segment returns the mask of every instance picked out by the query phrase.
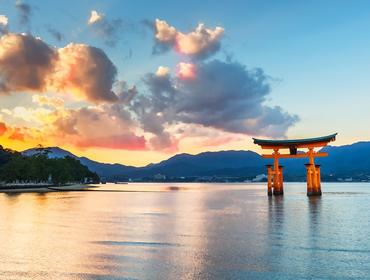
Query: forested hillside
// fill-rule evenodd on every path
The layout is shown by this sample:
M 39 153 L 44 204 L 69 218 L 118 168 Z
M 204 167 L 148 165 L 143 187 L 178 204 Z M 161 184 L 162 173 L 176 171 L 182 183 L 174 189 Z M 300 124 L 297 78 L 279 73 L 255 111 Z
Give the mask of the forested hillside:
M 52 184 L 57 185 L 73 182 L 80 182 L 82 183 L 87 181 L 94 182 L 99 182 L 99 178 L 97 174 L 90 171 L 87 167 L 83 165 L 77 160 L 68 156 L 64 158 L 48 158 L 46 154 L 36 154 L 30 157 L 25 156 L 20 153 L 6 149 L 0 146 L 0 182 L 10 183 L 15 182 L 32 182 L 36 183 L 43 182 L 48 182 Z

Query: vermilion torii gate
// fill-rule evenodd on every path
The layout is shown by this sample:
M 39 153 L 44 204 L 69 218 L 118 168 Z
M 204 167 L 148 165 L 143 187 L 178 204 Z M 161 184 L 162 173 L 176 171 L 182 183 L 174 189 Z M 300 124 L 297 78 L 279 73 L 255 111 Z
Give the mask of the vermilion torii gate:
M 315 148 L 327 146 L 328 142 L 335 141 L 337 133 L 326 136 L 314 138 L 287 140 L 266 140 L 253 138 L 255 144 L 259 145 L 263 149 L 272 149 L 273 153 L 269 155 L 261 155 L 265 158 L 274 158 L 274 165 L 267 165 L 268 189 L 268 195 L 283 195 L 283 166 L 279 166 L 279 158 L 309 158 L 309 163 L 305 164 L 307 176 L 307 196 L 321 195 L 321 182 L 320 165 L 315 165 L 314 160 L 315 157 L 324 157 L 329 155 L 323 152 L 318 152 L 314 150 Z M 279 149 L 289 149 L 290 153 L 288 154 L 280 154 Z M 297 153 L 297 149 L 307 149 L 307 152 Z

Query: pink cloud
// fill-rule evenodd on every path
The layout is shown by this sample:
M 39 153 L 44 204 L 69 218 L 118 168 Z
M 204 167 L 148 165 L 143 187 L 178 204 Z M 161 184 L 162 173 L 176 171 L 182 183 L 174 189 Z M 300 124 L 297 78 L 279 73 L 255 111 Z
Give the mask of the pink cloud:
M 176 73 L 178 78 L 184 80 L 190 80 L 195 78 L 196 76 L 196 68 L 195 64 L 190 63 L 180 62 L 177 66 L 177 73 Z
M 73 145 L 86 148 L 91 147 L 96 147 L 112 149 L 137 150 L 146 150 L 146 139 L 141 135 L 137 135 L 136 124 L 131 118 L 131 116 L 127 111 L 120 107 L 104 106 L 106 107 L 97 107 L 81 108 L 77 110 L 65 110 L 61 116 L 53 123 L 53 131 L 51 134 L 56 141 L 65 141 Z
M 122 134 L 124 135 L 117 135 L 104 137 L 94 138 L 94 137 L 87 139 L 88 138 L 76 140 L 76 146 L 83 148 L 93 147 L 102 148 L 112 149 L 135 150 L 146 150 L 146 139 L 142 136 L 128 135 Z

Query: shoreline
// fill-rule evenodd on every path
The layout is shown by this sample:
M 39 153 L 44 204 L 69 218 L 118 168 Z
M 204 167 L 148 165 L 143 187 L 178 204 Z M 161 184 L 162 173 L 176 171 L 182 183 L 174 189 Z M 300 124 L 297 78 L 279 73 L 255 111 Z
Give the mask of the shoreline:
M 0 193 L 30 193 L 34 192 L 41 193 L 53 192 L 74 191 L 82 191 L 88 188 L 93 188 L 97 186 L 91 185 L 75 184 L 77 185 L 56 186 L 50 185 L 45 186 L 45 185 L 36 186 L 38 185 L 21 185 L 13 187 L 4 186 L 0 186 Z

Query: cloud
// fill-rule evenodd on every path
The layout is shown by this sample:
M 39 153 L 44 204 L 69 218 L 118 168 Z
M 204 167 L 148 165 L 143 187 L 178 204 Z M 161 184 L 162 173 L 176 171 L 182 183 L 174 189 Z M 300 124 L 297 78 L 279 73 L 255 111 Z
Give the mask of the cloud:
M 160 66 L 159 66 L 156 72 L 156 76 L 160 77 L 164 77 L 169 75 L 170 69 L 168 67 Z
M 29 26 L 31 13 L 32 13 L 32 9 L 31 6 L 19 0 L 18 0 L 15 2 L 15 6 L 19 14 L 20 18 L 20 24 L 25 26 Z
M 0 15 L 0 35 L 8 33 L 8 18 L 4 15 Z
M 53 64 L 56 58 L 56 52 L 41 40 L 26 34 L 17 34 L 9 33 L 4 35 L 0 39 L 0 93 L 8 93 L 14 91 L 45 91 L 47 86 L 47 78 L 53 70 Z
M 103 19 L 103 15 L 98 13 L 96 10 L 92 10 L 90 16 L 89 21 L 88 19 L 88 24 L 90 25 L 100 21 Z
M 112 87 L 115 81 L 117 71 L 115 66 L 101 49 L 82 44 L 76 44 L 72 43 L 63 48 L 57 50 L 58 57 L 55 64 L 55 71 L 50 80 L 51 87 L 60 92 L 71 92 L 80 97 L 96 103 L 105 101 L 110 102 L 118 101 L 117 95 L 112 91 Z
M 174 44 L 178 33 L 175 27 L 169 25 L 166 21 L 158 19 L 156 19 L 155 22 L 155 28 L 156 32 L 155 37 L 159 42 L 170 44 Z
M 17 106 L 11 109 L 2 109 L 1 112 L 5 115 L 6 115 L 8 119 L 11 119 L 19 121 L 20 119 L 26 125 L 30 125 L 36 124 L 38 125 L 43 124 L 48 121 L 53 116 L 50 114 L 52 111 L 48 109 L 40 107 L 38 108 L 32 108 L 20 106 Z
M 114 47 L 118 43 L 120 36 L 120 32 L 123 28 L 123 23 L 121 19 L 115 19 L 111 20 L 107 19 L 105 15 L 98 12 L 92 9 L 90 16 L 88 20 L 88 24 L 91 28 L 91 29 L 95 34 L 103 39 L 105 44 L 110 47 Z
M 5 123 L 1 122 L 0 123 L 0 136 L 4 135 L 6 133 L 7 129 L 7 127 Z
M 26 136 L 20 128 L 15 128 L 12 132 L 10 136 L 9 135 L 8 139 L 23 142 L 25 141 L 25 136 Z
M 169 153 L 173 153 L 178 151 L 178 148 L 179 140 L 172 136 L 169 132 L 164 131 L 159 134 L 156 135 L 149 140 L 152 149 L 161 151 Z
M 133 103 L 133 110 L 137 115 L 144 130 L 152 133 L 158 137 L 166 139 L 169 143 L 173 143 L 177 139 L 169 135 L 167 127 L 180 123 L 192 125 L 200 125 L 207 128 L 217 129 L 225 132 L 255 136 L 284 137 L 288 128 L 292 126 L 298 121 L 298 117 L 285 112 L 282 108 L 275 106 L 268 106 L 264 103 L 271 91 L 269 78 L 261 69 L 249 70 L 243 65 L 237 62 L 225 62 L 217 60 L 208 62 L 198 63 L 195 77 L 191 79 L 182 79 L 182 77 L 158 76 L 149 73 L 144 80 L 148 90 L 147 94 L 138 96 Z M 173 141 L 168 141 L 171 137 Z
M 54 129 L 54 137 L 62 139 L 67 142 L 81 148 L 96 147 L 114 149 L 137 150 L 142 150 L 146 149 L 146 141 L 144 136 L 139 136 L 135 134 L 136 124 L 132 119 L 131 114 L 120 107 L 112 105 L 110 106 L 81 108 L 77 110 L 67 110 L 53 123 Z
M 172 152 L 176 151 L 181 140 L 192 135 L 173 129 L 178 125 L 195 127 L 209 131 L 204 136 L 192 137 L 205 146 L 223 145 L 245 135 L 275 137 L 284 137 L 288 129 L 298 121 L 298 117 L 285 111 L 280 107 L 267 105 L 266 101 L 271 93 L 271 79 L 260 69 L 248 69 L 240 63 L 231 60 L 223 61 L 217 60 L 205 61 L 194 59 L 189 62 L 180 62 L 176 67 L 176 74 L 172 76 L 168 67 L 161 66 L 153 73 L 146 74 L 142 81 L 143 89 L 140 94 L 135 86 L 129 86 L 125 81 L 116 81 L 117 69 L 107 56 L 101 49 L 82 44 L 71 43 L 62 48 L 52 47 L 40 39 L 27 34 L 8 33 L 0 37 L 0 93 L 7 94 L 14 92 L 38 92 L 31 98 L 38 108 L 26 108 L 21 106 L 11 109 L 3 109 L 4 118 L 7 122 L 11 116 L 32 124 L 28 130 L 9 126 L 5 126 L 4 132 L 10 139 L 22 141 L 36 135 L 57 144 L 67 143 L 83 148 L 95 147 L 99 148 L 137 150 L 151 149 Z M 162 20 L 157 40 L 193 58 L 204 58 L 214 53 L 220 46 L 220 38 L 223 32 L 218 29 L 208 29 L 201 25 L 194 31 L 184 35 Z M 65 109 L 63 98 L 51 95 L 55 93 L 69 94 L 78 99 L 91 102 L 90 106 L 77 109 Z M 94 25 L 104 21 L 102 15 L 97 14 L 90 24 Z M 13 123 L 23 123 L 17 120 Z
M 4 26 L 8 25 L 8 18 L 4 15 L 0 15 L 0 25 L 4 25 Z
M 196 76 L 196 68 L 195 64 L 191 63 L 180 62 L 177 66 L 177 77 L 180 79 L 186 80 L 187 79 L 194 79 Z
M 115 93 L 116 91 L 120 103 L 125 104 L 129 104 L 138 93 L 136 86 L 134 86 L 128 87 L 127 83 L 123 81 L 117 81 L 115 89 L 116 88 Z
M 218 51 L 221 45 L 220 41 L 224 33 L 224 28 L 220 27 L 217 27 L 213 29 L 207 28 L 201 23 L 192 31 L 188 33 L 184 33 L 179 31 L 174 27 L 170 25 L 164 20 L 156 19 L 153 25 L 155 33 L 156 44 L 153 50 L 153 53 L 160 53 L 166 51 L 172 47 L 174 49 L 180 53 L 198 59 L 209 57 Z
M 175 102 L 174 96 L 176 92 L 172 85 L 171 80 L 169 75 L 165 75 L 147 74 L 143 82 L 147 85 L 150 95 L 137 95 L 130 105 L 130 109 L 134 111 L 143 130 L 154 135 L 149 141 L 152 147 L 157 150 L 164 150 L 173 151 L 177 149 L 177 141 L 174 136 L 169 133 L 165 130 L 166 123 L 169 123 L 171 119 L 170 113 L 171 109 L 171 105 Z
M 26 34 L 19 34 L 9 33 L 0 37 L 0 93 L 22 92 L 41 92 L 52 91 L 64 93 L 71 93 L 78 98 L 87 100 L 94 103 L 105 102 L 115 102 L 119 101 L 118 96 L 111 90 L 116 80 L 117 71 L 115 66 L 101 49 L 82 44 L 76 44 L 72 43 L 63 48 L 57 49 L 51 47 L 41 40 L 30 35 Z
M 219 50 L 220 46 L 220 40 L 225 30 L 221 27 L 216 27 L 214 30 L 206 28 L 202 23 L 197 26 L 195 30 L 187 34 L 179 32 L 176 40 L 176 47 L 179 52 L 184 54 L 198 56 L 207 56 L 214 53 Z
M 145 139 L 143 136 L 139 137 L 131 134 L 123 134 L 119 135 L 113 135 L 101 137 L 97 137 L 91 136 L 93 137 L 81 139 L 76 143 L 78 147 L 84 148 L 88 148 L 93 147 L 110 149 L 129 150 L 144 150 L 146 145 L 145 143 Z
M 64 37 L 62 33 L 61 32 L 54 28 L 49 27 L 47 30 L 50 35 L 56 40 L 59 42 L 61 42 L 62 41 Z
M 62 98 L 56 97 L 49 97 L 45 95 L 33 95 L 32 97 L 32 101 L 37 104 L 41 106 L 47 106 L 53 108 L 57 108 L 64 107 L 64 101 Z

